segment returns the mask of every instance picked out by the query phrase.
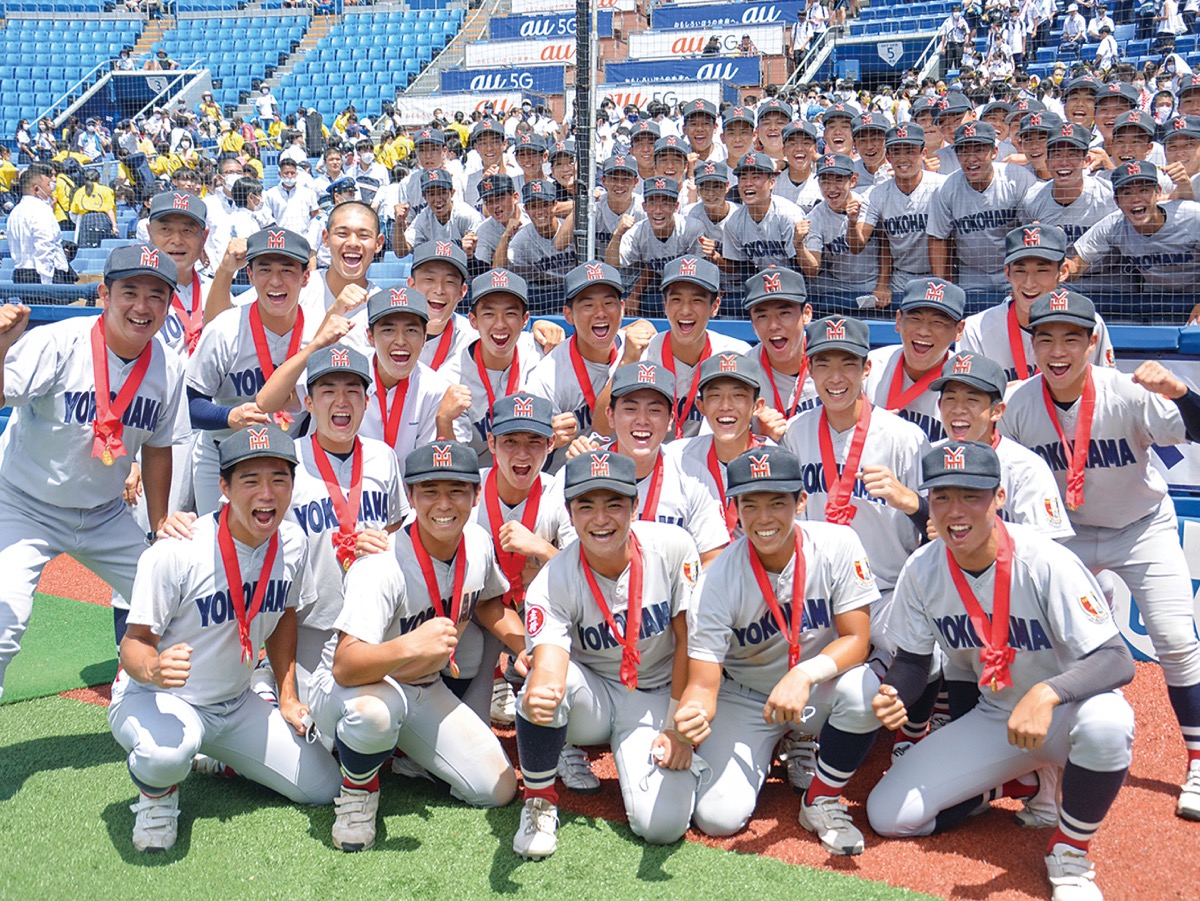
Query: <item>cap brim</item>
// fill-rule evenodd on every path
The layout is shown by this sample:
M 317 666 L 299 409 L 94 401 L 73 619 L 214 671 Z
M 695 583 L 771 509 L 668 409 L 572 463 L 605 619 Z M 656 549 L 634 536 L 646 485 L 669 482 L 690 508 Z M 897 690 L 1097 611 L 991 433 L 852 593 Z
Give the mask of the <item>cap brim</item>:
M 1061 263 L 1065 258 L 1065 251 L 1056 251 L 1051 247 L 1022 247 L 1005 256 L 1003 265 L 1007 265 L 1023 259 L 1034 258 Z
M 729 184 L 729 177 L 713 174 L 708 175 L 700 175 L 693 180 L 696 185 L 711 183 Z
M 161 210 L 148 216 L 148 221 L 155 221 L 173 215 L 185 216 L 203 227 L 207 227 L 207 221 L 197 213 L 190 210 L 176 209 L 173 208 Z
M 641 390 L 648 390 L 659 394 L 664 397 L 674 405 L 675 398 L 660 387 L 655 385 L 634 382 L 632 385 L 625 386 L 620 389 L 614 388 L 610 391 L 610 397 L 613 399 L 631 394 Z
M 248 253 L 246 257 L 247 264 L 257 259 L 269 256 L 277 256 L 282 257 L 307 265 L 309 261 L 309 255 L 302 255 L 279 248 L 264 249 L 252 255 Z
M 885 141 L 885 149 L 890 147 L 899 146 L 914 146 L 923 147 L 925 142 L 923 138 L 916 138 L 910 137 L 908 138 L 896 138 Z
M 897 309 L 900 313 L 918 309 L 930 309 L 939 311 L 955 318 L 956 314 L 955 311 L 951 310 L 945 302 L 938 302 L 921 298 L 906 302 L 902 302 L 898 304 Z M 965 310 L 961 313 L 957 314 L 957 320 L 960 321 L 965 318 Z
M 749 482 L 736 486 L 730 486 L 726 491 L 726 497 L 737 497 L 754 493 L 795 493 L 803 491 L 803 480 L 785 480 L 763 479 Z
M 623 297 L 624 291 L 624 286 L 620 282 L 607 278 L 602 278 L 583 282 L 575 289 L 566 293 L 565 298 L 565 302 L 570 302 L 588 288 L 597 285 L 603 285 L 608 287 L 615 291 L 619 297 Z
M 846 352 L 863 359 L 868 357 L 870 348 L 855 342 L 835 340 L 827 340 L 819 343 L 814 347 L 813 342 L 809 342 L 805 355 L 810 358 L 825 352 L 836 351 Z
M 266 458 L 272 458 L 279 459 L 297 466 L 299 462 L 295 454 L 289 455 L 271 450 L 251 450 L 240 454 L 234 459 L 227 462 L 222 460 L 218 457 L 220 470 L 224 470 L 247 460 Z
M 1054 312 L 1041 317 L 1035 322 L 1031 322 L 1025 330 L 1031 332 L 1039 325 L 1054 323 L 1065 323 L 1090 330 L 1094 330 L 1096 323 L 1095 319 L 1088 319 L 1065 312 Z
M 421 311 L 415 308 L 405 307 L 390 307 L 367 318 L 369 328 L 388 316 L 400 314 L 413 316 L 419 319 L 427 325 L 429 318 L 428 311 Z
M 660 286 L 664 289 L 671 285 L 679 283 L 688 283 L 693 284 L 715 294 L 719 293 L 720 287 L 708 283 L 696 276 L 687 276 L 676 273 L 663 278 Z
M 435 471 L 413 474 L 406 473 L 402 480 L 406 485 L 432 481 L 440 481 L 463 482 L 471 484 L 479 484 L 481 480 L 478 471 L 470 474 L 456 471 Z
M 523 296 L 514 289 L 510 287 L 488 286 L 477 294 L 472 291 L 471 298 L 471 310 L 482 300 L 490 296 L 498 294 L 505 294 L 515 298 L 528 308 L 528 301 L 527 297 Z
M 316 370 L 311 374 L 306 374 L 305 379 L 305 385 L 310 386 L 323 376 L 332 373 L 353 375 L 361 379 L 368 388 L 370 388 L 372 380 L 370 375 L 351 369 L 344 367 L 326 366 Z
M 999 476 L 990 476 L 953 472 L 945 472 L 921 482 L 918 489 L 923 490 L 941 487 L 955 487 L 981 489 L 985 490 L 997 488 L 1001 482 Z
M 750 387 L 762 390 L 762 385 L 752 374 L 743 372 L 719 372 L 699 381 L 698 387 L 698 391 L 703 391 L 704 388 L 711 383 L 725 379 L 737 381 Z
M 992 395 L 999 394 L 1002 398 L 1006 390 L 977 377 L 967 374 L 956 374 L 951 376 L 943 376 L 936 379 L 929 386 L 931 391 L 939 392 L 947 385 L 953 382 L 957 382 L 971 386 Z
M 531 433 L 547 438 L 553 437 L 554 432 L 550 423 L 531 418 L 512 418 L 492 427 L 491 433 L 495 436 L 518 433 Z
M 568 501 L 594 491 L 607 490 L 622 496 L 633 498 L 638 498 L 637 485 L 609 478 L 590 478 L 582 482 L 564 489 L 564 497 Z
M 113 281 L 141 276 L 151 276 L 159 279 L 173 289 L 176 283 L 162 272 L 158 270 L 146 267 L 137 267 L 135 268 L 113 271 L 104 275 L 104 279 Z
M 414 263 L 412 267 L 413 271 L 420 266 L 433 262 L 441 262 L 448 263 L 454 267 L 465 279 L 469 277 L 468 267 L 460 261 L 453 257 L 434 256 L 423 260 L 418 263 Z

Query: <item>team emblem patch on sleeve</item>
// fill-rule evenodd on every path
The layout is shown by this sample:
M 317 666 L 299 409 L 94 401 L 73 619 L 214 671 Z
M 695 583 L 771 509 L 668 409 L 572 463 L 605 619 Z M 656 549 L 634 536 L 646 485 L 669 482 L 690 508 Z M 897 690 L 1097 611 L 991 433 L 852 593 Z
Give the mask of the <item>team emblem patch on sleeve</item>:
M 1106 607 L 1096 596 L 1094 592 L 1089 592 L 1088 594 L 1080 597 L 1079 600 L 1080 605 L 1088 619 L 1097 624 L 1101 624 L 1109 620 L 1109 615 Z
M 1115 356 L 1112 347 L 1105 348 L 1105 362 L 1108 367 L 1115 367 Z
M 541 607 L 534 605 L 529 605 L 526 610 L 525 618 L 527 634 L 532 637 L 538 635 L 545 624 L 546 620 L 545 612 Z
M 867 559 L 861 558 L 854 561 L 854 574 L 857 581 L 865 587 L 872 587 L 875 583 L 874 578 Z
M 699 562 L 695 560 L 684 561 L 683 568 L 683 576 L 690 586 L 695 586 L 699 577 L 701 569 Z
M 1043 502 L 1045 511 L 1053 525 L 1060 525 L 1062 521 L 1061 505 L 1058 497 L 1046 497 Z

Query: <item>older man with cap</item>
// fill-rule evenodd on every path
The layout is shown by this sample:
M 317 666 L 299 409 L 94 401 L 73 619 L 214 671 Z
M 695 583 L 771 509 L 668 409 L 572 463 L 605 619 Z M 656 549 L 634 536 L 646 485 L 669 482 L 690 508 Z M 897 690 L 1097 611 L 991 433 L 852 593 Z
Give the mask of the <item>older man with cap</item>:
M 120 648 L 121 669 L 114 686 L 108 721 L 114 737 L 126 752 L 130 776 L 140 791 L 132 839 L 136 851 L 167 851 L 176 843 L 180 784 L 189 776 L 195 754 L 202 753 L 297 803 L 324 805 L 337 795 L 338 767 L 323 746 L 304 740 L 311 722 L 296 689 L 296 609 L 308 575 L 308 550 L 299 526 L 286 521 L 297 460 L 293 439 L 271 424 L 233 434 L 220 445 L 220 488 L 227 501 L 219 512 L 202 517 L 194 526 L 192 540 L 161 540 L 140 557 L 127 630 Z M 278 707 L 270 704 L 251 691 L 251 675 L 265 645 L 278 688 Z
M 637 520 L 638 491 L 634 461 L 614 451 L 588 451 L 568 462 L 563 483 L 567 507 L 579 539 L 569 552 L 557 555 L 536 576 L 525 597 L 525 625 L 533 666 L 517 701 L 517 741 L 524 781 L 524 805 L 512 849 L 523 858 L 543 859 L 556 851 L 558 821 L 555 776 L 563 743 L 610 743 L 631 830 L 649 843 L 666 844 L 679 840 L 689 825 L 699 779 L 691 748 L 675 729 L 674 714 L 685 682 L 687 645 L 686 612 L 701 567 L 693 541 L 678 526 Z
M 173 260 L 150 246 L 132 245 L 111 252 L 98 293 L 104 310 L 99 316 L 66 319 L 25 333 L 31 311 L 24 305 L 0 306 L 0 390 L 4 404 L 16 408 L 6 433 L 0 472 L 0 559 L 6 575 L 0 597 L 0 695 L 7 666 L 16 655 L 32 612 L 34 592 L 44 566 L 61 552 L 76 557 L 115 589 L 113 616 L 117 642 L 123 634 L 135 574 L 137 557 L 145 545 L 146 529 L 137 525 L 122 498 L 132 466 L 140 451 L 146 506 L 152 528 L 165 517 L 172 474 L 172 444 L 187 442 L 188 428 L 183 406 L 183 363 L 155 337 L 167 314 L 177 275 Z
M 147 227 L 150 240 L 158 250 L 173 260 L 176 266 L 178 282 L 172 295 L 170 308 L 160 336 L 165 343 L 185 358 L 195 352 L 204 322 L 204 304 L 207 281 L 201 278 L 198 266 L 208 232 L 205 203 L 199 196 L 186 192 L 173 191 L 156 194 L 151 201 Z
M 517 789 L 514 771 L 491 728 L 456 695 L 466 687 L 460 673 L 479 661 L 464 660 L 460 639 L 473 621 L 492 632 L 516 655 L 525 648 L 519 615 L 501 600 L 510 587 L 499 567 L 486 531 L 469 520 L 479 492 L 480 475 L 477 456 L 469 447 L 453 442 L 431 442 L 412 451 L 405 460 L 404 482 L 416 520 L 394 534 L 391 550 L 360 559 L 346 575 L 345 593 L 357 602 L 344 607 L 334 624 L 338 639 L 327 644 L 322 661 L 309 686 L 313 720 L 325 735 L 334 736 L 343 777 L 333 828 L 333 844 L 345 852 L 365 851 L 374 845 L 379 797 L 379 770 L 398 748 L 422 768 L 448 784 L 452 795 L 478 808 L 508 804 Z
M 868 797 L 867 812 L 873 830 L 884 836 L 918 836 L 952 828 L 999 797 L 1028 798 L 1037 792 L 1039 767 L 1065 766 L 1057 823 L 1045 859 L 1054 901 L 1101 901 L 1087 847 L 1123 783 L 1131 760 L 1134 714 L 1117 690 L 1133 678 L 1133 665 L 1092 574 L 1074 554 L 1029 526 L 1004 523 L 997 515 L 1005 500 L 998 454 L 985 444 L 952 441 L 926 453 L 920 469 L 938 539 L 918 550 L 907 562 L 897 584 L 890 628 L 900 648 L 872 704 L 883 725 L 895 730 L 906 721 L 906 708 L 922 690 L 935 648 L 978 695 L 968 712 L 928 737 L 895 762 Z

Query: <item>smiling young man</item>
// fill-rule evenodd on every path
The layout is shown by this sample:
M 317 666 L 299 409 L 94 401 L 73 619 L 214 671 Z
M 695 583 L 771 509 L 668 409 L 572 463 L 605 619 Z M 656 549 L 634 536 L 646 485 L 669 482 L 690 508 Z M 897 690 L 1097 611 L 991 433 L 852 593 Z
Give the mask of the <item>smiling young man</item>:
M 645 182 L 643 200 L 644 218 L 638 221 L 629 213 L 623 216 L 607 248 L 606 261 L 611 265 L 619 265 L 628 288 L 626 304 L 632 312 L 654 317 L 664 315 L 664 297 L 660 290 L 661 275 L 671 268 L 671 262 L 682 256 L 702 253 L 699 239 L 702 229 L 694 220 L 684 217 L 679 211 L 679 185 L 674 179 L 656 177 Z
M 698 99 L 686 104 L 684 108 L 683 130 L 695 154 L 697 162 L 723 162 L 727 157 L 725 145 L 714 139 L 718 118 L 717 106 L 708 100 Z
M 122 638 L 132 590 L 138 556 L 145 546 L 146 529 L 137 525 L 122 496 L 140 451 L 147 513 L 154 529 L 166 515 L 172 472 L 172 445 L 187 442 L 189 431 L 183 405 L 183 362 L 156 337 L 166 317 L 177 278 L 175 264 L 165 253 L 140 244 L 112 251 L 98 292 L 103 312 L 97 317 L 73 318 L 25 332 L 30 308 L 16 304 L 0 306 L 0 399 L 15 410 L 5 436 L 6 451 L 0 464 L 0 557 L 7 574 L 0 600 L 0 695 L 7 666 L 16 655 L 32 612 L 35 587 L 46 564 L 61 552 L 74 556 L 112 586 L 118 597 L 112 611 L 117 642 Z
M 800 411 L 817 405 L 817 396 L 808 372 L 808 361 L 805 348 L 805 329 L 812 319 L 812 307 L 807 298 L 806 287 L 802 274 L 792 270 L 769 266 L 747 280 L 746 311 L 760 344 L 756 354 L 763 371 L 765 404 L 787 422 Z
M 192 541 L 163 540 L 141 555 L 108 718 L 113 735 L 127 753 L 128 772 L 140 791 L 133 833 L 134 848 L 139 851 L 168 851 L 177 840 L 178 787 L 188 776 L 197 752 L 223 761 L 240 774 L 302 804 L 327 805 L 337 793 L 337 765 L 322 746 L 305 741 L 308 709 L 298 700 L 295 671 L 296 607 L 307 572 L 307 548 L 297 526 L 286 522 L 297 460 L 293 441 L 277 427 L 266 425 L 234 434 L 220 445 L 220 489 L 228 501 L 219 514 L 204 515 L 194 526 Z M 278 688 L 277 708 L 251 691 L 251 674 L 265 644 Z
M 491 550 L 487 532 L 469 520 L 479 493 L 479 461 L 469 447 L 453 442 L 432 442 L 413 451 L 405 461 L 405 485 L 416 520 L 394 534 L 391 550 L 363 558 L 347 573 L 344 592 L 356 602 L 344 606 L 334 625 L 339 637 L 326 646 L 322 661 L 309 686 L 313 720 L 326 736 L 335 736 L 343 778 L 333 828 L 333 845 L 347 853 L 369 849 L 374 844 L 379 796 L 379 770 L 398 747 L 418 765 L 450 785 L 451 794 L 477 808 L 507 805 L 517 790 L 514 771 L 491 728 L 457 697 L 446 680 L 459 681 L 460 672 L 472 664 L 462 656 L 461 637 L 473 620 L 496 635 L 515 655 L 523 650 L 524 638 L 519 616 L 501 600 L 509 587 Z
M 708 835 L 727 836 L 742 830 L 749 820 L 770 769 L 775 745 L 793 727 L 821 732 L 817 771 L 800 804 L 800 825 L 817 835 L 825 849 L 836 856 L 861 854 L 865 843 L 839 796 L 871 748 L 879 724 L 870 705 L 880 681 L 865 663 L 870 643 L 870 606 L 879 598 L 861 542 L 853 532 L 823 523 L 796 522 L 805 502 L 800 461 L 783 447 L 766 447 L 740 454 L 728 466 L 729 490 L 745 533 L 708 569 L 688 610 L 688 677 L 673 723 L 683 737 L 695 745 L 714 773 L 697 791 L 695 826 Z
M 940 376 L 950 350 L 961 335 L 966 302 L 965 292 L 954 285 L 936 278 L 912 279 L 907 286 L 896 313 L 895 330 L 900 335 L 900 344 L 873 349 L 868 356 L 871 366 L 864 388 L 865 396 L 877 406 L 890 411 L 921 428 L 931 443 L 945 438 L 937 407 L 937 397 L 930 384 Z
M 530 305 L 534 312 L 541 315 L 549 314 L 561 308 L 565 294 L 564 281 L 566 274 L 577 264 L 574 247 L 556 212 L 554 181 L 539 179 L 525 184 L 521 191 L 529 224 L 519 229 L 509 242 L 502 238 L 495 257 L 496 263 L 506 258 L 508 267 L 527 280 L 530 286 Z
M 1029 309 L 1036 299 L 1057 289 L 1066 272 L 1064 264 L 1067 245 L 1066 232 L 1055 226 L 1028 225 L 1012 229 L 1006 237 L 1005 277 L 1010 287 L 1009 297 L 999 304 L 966 318 L 957 349 L 962 352 L 985 355 L 1002 366 L 1010 383 L 1023 382 L 1037 371 L 1029 331 Z M 1097 341 L 1091 362 L 1099 366 L 1113 366 L 1115 361 L 1111 341 L 1102 318 L 1097 315 L 1096 330 Z
M 720 142 L 723 146 L 723 156 L 721 161 L 736 160 L 754 148 L 756 123 L 754 109 L 743 106 L 726 106 L 721 115 L 722 126 Z M 704 162 L 715 162 L 713 159 Z
M 721 293 L 726 304 L 740 310 L 744 294 L 744 286 L 736 280 L 735 274 L 724 270 L 722 257 L 725 237 L 724 227 L 737 205 L 728 200 L 730 173 L 727 164 L 718 162 L 706 162 L 697 165 L 695 171 L 695 184 L 700 200 L 685 211 L 688 221 L 698 224 L 700 228 L 698 239 L 701 253 L 711 262 L 721 268 Z
M 818 134 L 814 125 L 806 120 L 787 124 L 783 131 L 783 147 L 785 155 L 786 168 L 778 175 L 772 188 L 773 195 L 781 197 L 797 205 L 807 216 L 822 198 L 814 170 L 814 164 L 818 158 Z
M 192 454 L 196 511 L 200 516 L 215 511 L 219 504 L 217 444 L 247 426 L 260 426 L 273 420 L 286 429 L 300 413 L 299 403 L 293 398 L 282 404 L 272 418 L 257 405 L 256 396 L 278 366 L 299 352 L 305 335 L 304 314 L 298 302 L 308 279 L 309 245 L 300 235 L 281 229 L 259 231 L 246 241 L 246 266 L 256 297 L 253 303 L 224 311 L 206 327 L 187 367 L 187 391 L 192 427 L 200 432 Z
M 891 170 L 886 158 L 885 149 L 886 135 L 891 123 L 880 114 L 865 112 L 853 119 L 851 124 L 854 152 L 857 157 L 854 162 L 854 172 L 857 177 L 857 186 L 867 191 L 891 178 Z
M 772 160 L 782 162 L 786 160 L 786 154 L 783 142 L 783 130 L 793 121 L 794 113 L 790 105 L 776 98 L 770 98 L 757 105 L 755 112 L 756 118 L 756 141 L 762 152 Z M 743 157 L 730 157 L 735 163 Z M 749 153 L 754 151 L 752 146 L 744 152 Z
M 605 258 L 608 246 L 620 229 L 622 221 L 627 214 L 637 222 L 645 218 L 642 199 L 633 192 L 638 183 L 638 162 L 631 156 L 616 153 L 605 162 L 601 183 L 604 189 L 604 197 L 595 204 L 592 213 L 596 221 L 595 252 L 598 258 Z M 569 218 L 573 223 L 573 212 Z
M 921 836 L 951 828 L 999 797 L 1028 798 L 1037 791 L 1036 769 L 1064 765 L 1057 825 L 1048 843 L 1046 867 L 1054 901 L 1101 901 L 1087 847 L 1123 783 L 1130 763 L 1134 724 L 1132 710 L 1116 690 L 1133 679 L 1133 665 L 1091 572 L 1069 551 L 1030 527 L 1005 524 L 997 515 L 1005 500 L 997 454 L 984 444 L 952 442 L 932 450 L 922 460 L 923 486 L 928 490 L 931 516 L 940 537 L 908 559 L 896 588 L 891 628 L 900 650 L 872 704 L 882 724 L 894 730 L 907 720 L 906 708 L 923 689 L 934 652 L 940 647 L 949 667 L 978 683 L 979 700 L 971 710 L 919 743 L 891 766 L 867 799 L 867 813 L 873 830 L 886 837 Z
M 421 189 L 425 207 L 415 217 L 411 224 L 399 218 L 394 221 L 393 251 L 399 257 L 408 255 L 414 246 L 433 241 L 450 241 L 461 245 L 468 257 L 474 252 L 475 232 L 483 220 L 476 209 L 457 199 L 453 177 L 446 169 L 431 169 L 421 173 Z
M 478 338 L 477 333 L 469 324 L 467 317 L 457 312 L 458 305 L 466 296 L 468 289 L 469 268 L 467 255 L 461 246 L 448 241 L 433 241 L 418 245 L 413 251 L 413 262 L 408 283 L 426 298 L 428 315 L 426 343 L 420 355 L 421 362 L 438 372 L 448 361 L 456 359 L 465 347 Z
M 854 191 L 857 181 L 853 160 L 843 154 L 826 154 L 817 159 L 816 170 L 823 201 L 811 211 L 808 230 L 798 254 L 800 266 L 810 290 L 824 309 L 853 307 L 856 298 L 869 297 L 879 291 L 890 301 L 889 283 L 891 260 L 880 256 L 878 241 L 852 246 L 849 239 L 849 230 L 856 229 L 865 201 L 865 196 Z M 884 301 L 876 295 L 873 305 L 882 306 Z
M 695 402 L 698 395 L 701 364 L 715 353 L 741 354 L 750 351 L 746 343 L 707 328 L 711 319 L 717 316 L 721 306 L 720 271 L 716 265 L 695 256 L 681 256 L 660 267 L 664 310 L 670 326 L 670 330 L 654 335 L 641 358 L 657 362 L 674 375 L 676 390 L 674 418 L 675 424 L 674 439 L 698 435 L 704 417 Z
M 1163 478 L 1151 463 L 1150 448 L 1200 439 L 1200 395 L 1153 359 L 1142 364 L 1132 375 L 1093 365 L 1095 309 L 1089 298 L 1062 289 L 1039 298 L 1029 311 L 1034 353 L 1041 373 L 1013 391 L 999 431 L 1038 453 L 1051 465 L 1076 535 L 1065 542 L 1095 573 L 1107 568 L 1122 578 L 1137 601 L 1147 630 L 1164 670 L 1168 697 L 1182 729 L 1188 757 L 1186 780 L 1177 805 L 1177 815 L 1200 820 L 1200 641 L 1196 637 L 1192 615 L 1192 591 L 1187 562 L 1179 543 L 1177 517 Z
M 476 230 L 476 247 L 469 260 L 469 271 L 472 279 L 495 266 L 496 251 L 504 237 L 511 238 L 520 228 L 529 223 L 520 205 L 520 195 L 511 176 L 499 174 L 481 179 L 479 190 L 482 206 L 486 217 Z
M 578 542 L 552 559 L 539 573 L 526 594 L 525 623 L 533 665 L 517 702 L 517 740 L 524 781 L 524 806 L 512 850 L 523 858 L 543 859 L 556 851 L 558 822 L 555 777 L 564 742 L 611 745 L 631 830 L 650 844 L 668 844 L 680 839 L 690 822 L 697 784 L 690 747 L 674 729 L 674 711 L 687 676 L 686 612 L 700 567 L 694 544 L 685 531 L 671 525 L 637 521 L 637 488 L 634 461 L 613 451 L 588 451 L 567 462 L 563 490 Z
M 742 203 L 726 221 L 723 258 L 727 269 L 743 280 L 755 272 L 772 265 L 795 268 L 798 248 L 807 234 L 808 222 L 802 209 L 793 203 L 772 193 L 776 177 L 775 163 L 766 153 L 755 151 L 744 155 L 736 164 L 737 188 Z

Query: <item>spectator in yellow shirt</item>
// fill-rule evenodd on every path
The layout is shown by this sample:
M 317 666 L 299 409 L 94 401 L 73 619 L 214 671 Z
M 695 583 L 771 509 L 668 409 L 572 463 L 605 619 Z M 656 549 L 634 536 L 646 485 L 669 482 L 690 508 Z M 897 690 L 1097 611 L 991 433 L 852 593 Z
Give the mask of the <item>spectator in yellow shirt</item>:
M 113 235 L 117 234 L 117 222 L 115 212 L 115 193 L 108 187 L 100 183 L 100 172 L 94 169 L 85 171 L 84 184 L 75 190 L 71 202 L 69 211 L 76 220 L 84 214 L 91 212 L 101 212 L 106 214 L 111 223 Z
M 11 149 L 6 145 L 0 145 L 0 193 L 8 193 L 12 191 L 12 188 L 18 174 L 18 169 L 11 161 Z

